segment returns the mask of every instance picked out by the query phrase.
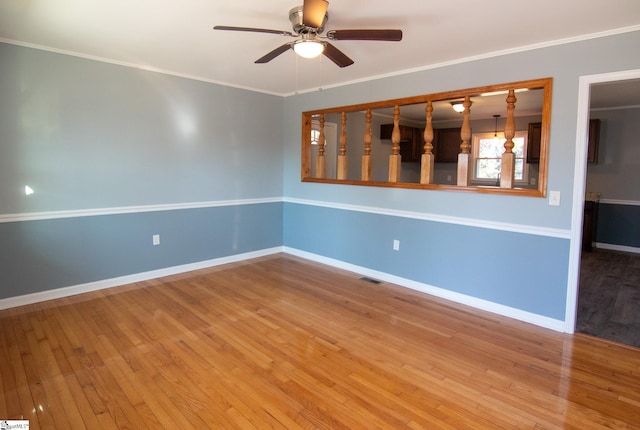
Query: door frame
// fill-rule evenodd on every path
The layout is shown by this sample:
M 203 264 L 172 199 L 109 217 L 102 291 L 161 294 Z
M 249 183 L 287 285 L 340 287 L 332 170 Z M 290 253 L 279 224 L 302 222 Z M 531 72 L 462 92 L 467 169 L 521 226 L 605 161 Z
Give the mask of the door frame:
M 640 79 L 640 69 L 581 76 L 579 81 L 576 134 L 576 154 L 575 158 L 570 247 L 567 294 L 565 316 L 565 332 L 574 334 L 576 324 L 581 252 L 582 226 L 583 221 L 584 199 L 586 188 L 587 153 L 588 135 L 588 124 L 590 113 L 590 104 L 591 86 L 595 84 L 635 79 Z

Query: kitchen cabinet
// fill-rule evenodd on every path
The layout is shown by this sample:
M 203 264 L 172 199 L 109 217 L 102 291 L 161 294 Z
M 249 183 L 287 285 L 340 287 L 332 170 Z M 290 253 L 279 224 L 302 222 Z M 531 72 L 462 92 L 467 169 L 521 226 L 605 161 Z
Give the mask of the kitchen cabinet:
M 527 163 L 536 164 L 540 162 L 541 142 L 541 123 L 530 123 L 528 127 L 527 154 Z M 600 119 L 592 119 L 589 121 L 588 140 L 588 150 L 587 159 L 588 163 L 597 164 L 600 129 Z
M 527 149 L 527 153 L 526 162 L 532 164 L 538 164 L 540 160 L 541 144 L 541 122 L 535 123 L 529 123 L 528 128 Z
M 589 252 L 593 250 L 593 244 L 596 240 L 597 219 L 598 211 L 598 202 L 596 201 L 586 200 L 584 207 L 583 225 L 582 244 L 582 251 Z
M 423 130 L 415 127 L 401 125 L 399 126 L 400 134 L 400 153 L 402 162 L 417 162 L 421 160 L 422 149 L 424 145 L 423 138 Z M 382 124 L 380 127 L 380 140 L 391 140 L 393 129 L 393 124 Z
M 406 141 L 413 140 L 414 135 L 413 132 L 414 127 L 399 125 L 400 135 L 400 141 Z M 392 136 L 393 128 L 393 124 L 382 124 L 380 127 L 380 139 L 387 140 L 391 140 Z
M 600 119 L 592 119 L 589 121 L 588 146 L 588 154 L 587 159 L 588 163 L 597 164 L 598 160 L 599 139 L 600 131 Z
M 420 162 L 423 151 L 424 144 L 423 135 L 423 130 L 418 128 L 412 128 L 412 139 L 408 141 L 401 142 L 400 152 L 402 156 L 402 161 L 411 162 Z
M 448 128 L 444 129 L 434 129 L 434 146 L 435 162 L 452 163 L 457 163 L 458 159 L 458 154 L 460 153 L 461 137 L 461 128 Z
M 460 136 L 461 128 L 446 128 L 444 129 L 434 129 L 433 152 L 435 156 L 435 162 L 450 163 L 457 163 L 460 150 L 461 138 Z M 424 129 L 416 127 L 412 127 L 400 125 L 399 127 L 401 136 L 400 145 L 400 152 L 403 162 L 420 162 L 424 146 Z M 380 140 L 390 140 L 393 129 L 393 124 L 384 124 L 380 126 Z

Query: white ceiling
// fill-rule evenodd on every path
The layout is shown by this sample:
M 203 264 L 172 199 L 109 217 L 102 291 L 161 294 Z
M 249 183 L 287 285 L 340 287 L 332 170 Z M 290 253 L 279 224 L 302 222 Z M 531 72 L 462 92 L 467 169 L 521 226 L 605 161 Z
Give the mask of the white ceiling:
M 45 48 L 67 53 L 270 93 L 284 95 L 392 74 L 511 51 L 617 32 L 640 29 L 640 0 L 538 0 L 532 1 L 496 0 L 330 0 L 329 17 L 325 30 L 359 28 L 401 28 L 405 34 L 402 42 L 337 41 L 333 43 L 355 61 L 354 65 L 341 69 L 325 58 L 305 60 L 288 51 L 267 64 L 254 64 L 255 60 L 291 39 L 276 35 L 212 30 L 213 25 L 245 26 L 291 31 L 287 12 L 303 0 L 273 0 L 260 2 L 253 0 L 186 0 L 178 1 L 156 0 L 1 0 L 0 5 L 0 41 Z

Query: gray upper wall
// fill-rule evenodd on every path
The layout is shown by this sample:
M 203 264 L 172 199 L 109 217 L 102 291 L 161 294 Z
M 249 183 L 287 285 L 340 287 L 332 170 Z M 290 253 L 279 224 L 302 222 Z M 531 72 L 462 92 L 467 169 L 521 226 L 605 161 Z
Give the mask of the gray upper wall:
M 38 212 L 276 197 L 282 196 L 282 133 L 283 99 L 279 97 L 23 47 L 0 43 L 0 215 Z M 36 191 L 31 197 L 24 194 L 25 184 Z
M 587 191 L 600 193 L 601 199 L 625 200 L 629 201 L 640 202 L 640 106 L 634 108 L 596 111 L 591 112 L 591 118 L 600 119 L 601 123 L 600 129 L 598 164 L 588 164 L 587 175 Z
M 0 43 L 0 214 L 194 202 L 284 196 L 517 223 L 557 228 L 569 228 L 576 134 L 578 78 L 584 75 L 640 68 L 640 32 L 632 32 L 433 69 L 284 98 L 37 50 Z M 561 191 L 563 205 L 549 208 L 547 199 L 300 183 L 300 117 L 301 111 L 543 77 L 554 78 L 548 189 Z M 27 197 L 23 192 L 25 184 L 31 186 L 36 193 Z
M 284 184 L 286 197 L 310 199 L 456 217 L 463 217 L 551 228 L 569 229 L 571 225 L 571 205 L 574 182 L 579 76 L 627 70 L 640 69 L 640 32 L 636 31 L 527 51 L 406 74 L 288 97 L 285 104 L 285 149 Z M 553 77 L 553 90 L 548 190 L 561 191 L 561 207 L 550 207 L 546 199 L 470 193 L 364 187 L 304 183 L 300 182 L 300 140 L 301 112 L 310 110 L 495 84 L 547 77 Z

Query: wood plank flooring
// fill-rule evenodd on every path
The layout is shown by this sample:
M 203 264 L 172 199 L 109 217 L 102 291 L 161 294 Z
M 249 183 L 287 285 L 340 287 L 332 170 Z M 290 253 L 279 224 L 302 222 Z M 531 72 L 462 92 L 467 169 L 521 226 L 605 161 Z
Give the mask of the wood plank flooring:
M 0 418 L 28 419 L 32 429 L 157 429 L 267 429 L 594 429 L 617 428 L 640 429 L 640 350 L 580 335 L 565 335 L 457 305 L 386 283 L 378 285 L 360 280 L 359 276 L 284 254 L 277 255 L 8 310 L 0 311 Z
M 592 252 L 584 252 L 581 259 L 580 285 L 579 292 L 576 331 L 640 348 L 640 254 L 636 254 L 598 249 Z

